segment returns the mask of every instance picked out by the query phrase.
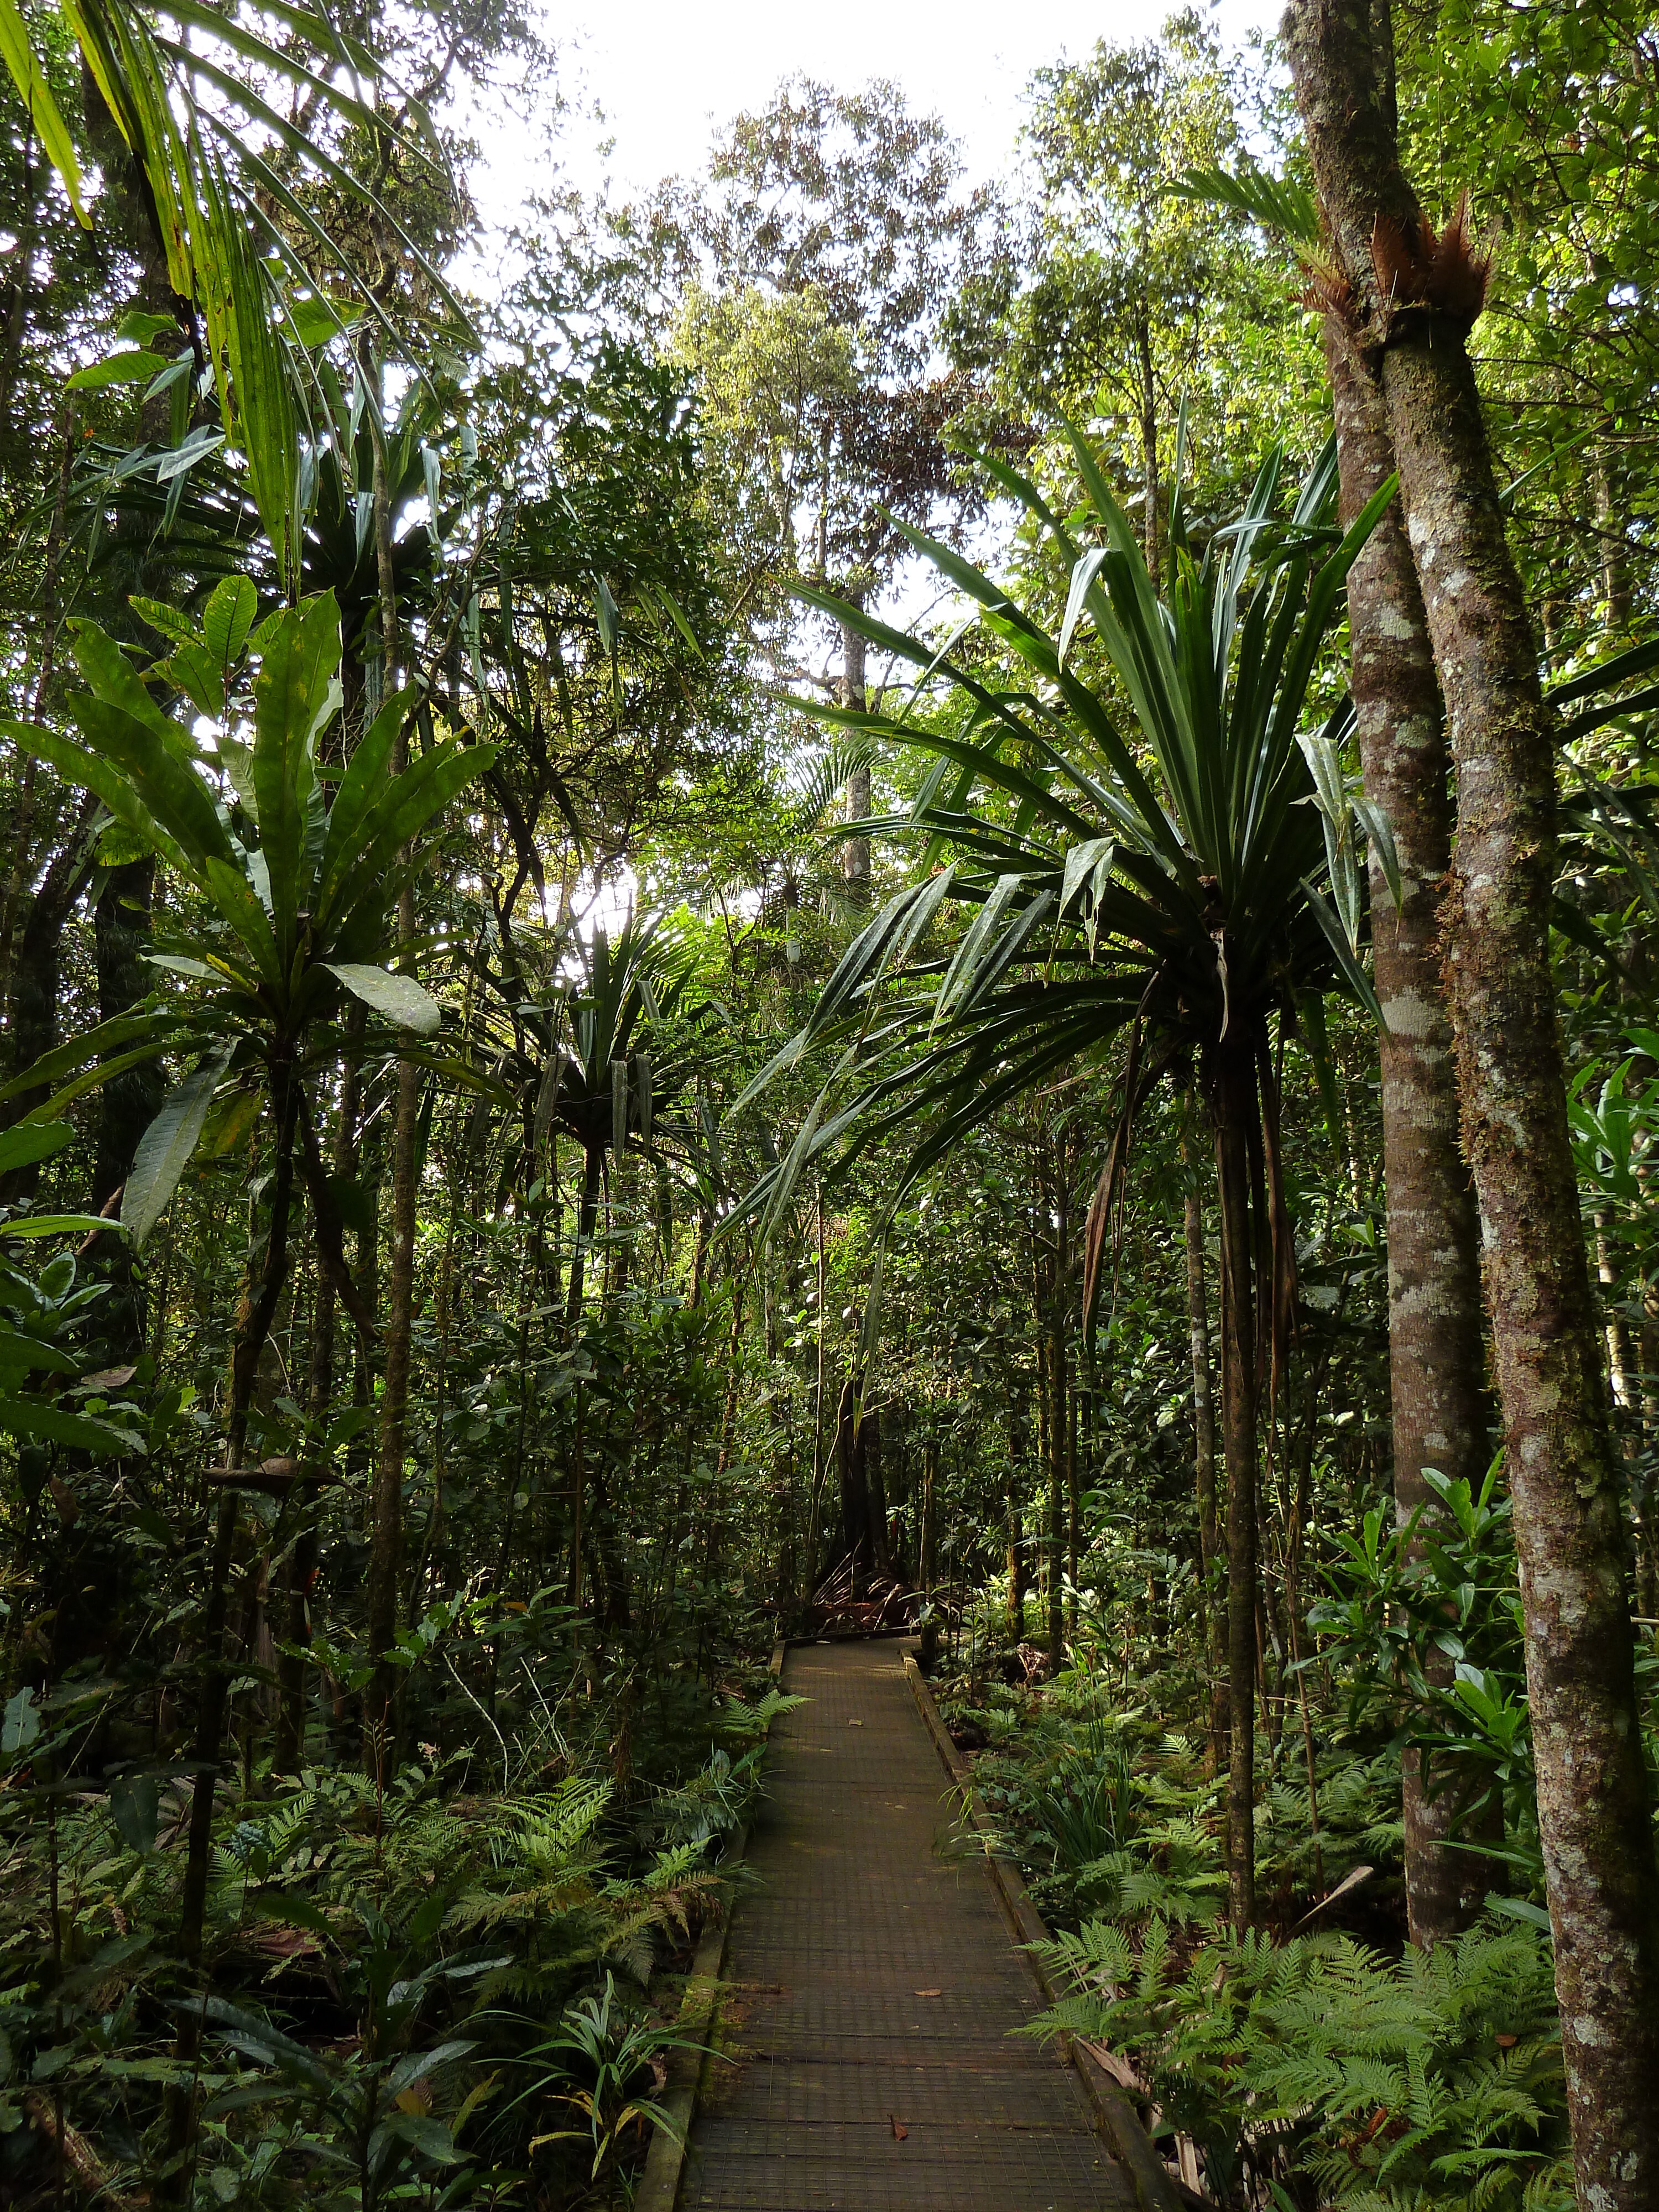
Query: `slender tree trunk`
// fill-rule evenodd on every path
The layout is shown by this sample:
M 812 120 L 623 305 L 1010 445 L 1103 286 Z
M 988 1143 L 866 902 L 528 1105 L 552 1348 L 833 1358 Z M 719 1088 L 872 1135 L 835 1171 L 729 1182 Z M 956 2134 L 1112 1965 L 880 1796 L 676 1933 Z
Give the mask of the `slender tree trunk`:
M 28 906 L 16 944 L 9 1021 L 8 1072 L 12 1079 L 21 1074 L 59 1042 L 58 1019 L 64 932 L 86 885 L 92 866 L 92 830 L 100 808 L 95 796 L 88 793 Z M 13 1170 L 0 1183 L 0 1202 L 13 1204 L 33 1195 L 39 1184 L 38 1166 Z M 49 1095 L 45 1088 L 36 1088 L 7 1101 L 3 1109 L 6 1127 L 21 1120 Z
M 396 1637 L 403 1556 L 403 1497 L 414 1299 L 414 1259 L 421 1071 L 407 1056 L 399 1058 L 393 1136 L 393 1171 L 382 1397 L 373 1498 L 366 1613 L 368 1649 L 377 1668 L 363 1705 L 365 1771 L 383 1778 L 391 1753 L 397 1672 L 387 1657 Z M 399 636 L 384 431 L 380 412 L 380 379 L 375 374 L 368 411 L 373 447 L 373 510 L 384 652 L 384 696 L 393 696 L 398 678 Z M 404 972 L 412 973 L 415 911 L 413 885 L 405 882 L 398 902 L 398 925 Z M 400 726 L 391 762 L 394 778 L 408 765 L 407 722 Z
M 1158 418 L 1150 319 L 1143 314 L 1138 320 L 1136 332 L 1137 362 L 1139 378 L 1140 432 L 1143 447 L 1145 512 L 1143 520 L 1144 556 L 1154 593 L 1160 590 L 1162 539 L 1162 498 L 1158 439 Z
M 1626 635 L 1631 627 L 1632 604 L 1628 538 L 1621 504 L 1616 492 L 1612 453 L 1607 444 L 1598 446 L 1595 465 L 1596 528 L 1598 532 L 1604 623 L 1611 643 Z
M 866 1498 L 868 1540 L 872 1567 L 877 1575 L 889 1576 L 892 1569 L 887 1539 L 887 1503 L 883 1475 L 880 1413 L 877 1409 L 866 1407 L 860 1425 Z
M 842 704 L 862 713 L 866 708 L 866 643 L 862 633 L 843 625 L 842 633 L 843 653 Z M 871 896 L 872 860 L 870 842 L 866 836 L 848 837 L 843 843 L 843 871 L 849 899 L 855 907 L 868 906 Z M 856 821 L 868 817 L 871 805 L 871 775 L 867 766 L 856 769 L 848 779 L 846 792 L 847 820 Z M 849 597 L 862 605 L 862 592 L 849 589 Z
M 151 939 L 150 913 L 156 869 L 153 855 L 111 870 L 94 907 L 94 946 L 100 1022 L 129 1012 L 151 988 L 155 974 L 142 957 Z M 105 1083 L 100 1093 L 97 1150 L 91 1195 L 92 1211 L 100 1212 L 124 1188 L 141 1139 L 160 1106 L 167 1086 L 160 1062 L 152 1059 Z M 142 1278 L 135 1268 L 130 1243 L 113 1231 L 99 1237 L 89 1255 L 112 1287 L 100 1315 L 112 1363 L 137 1360 L 143 1348 L 147 1328 Z
M 195 1773 L 181 1899 L 178 1951 L 187 1969 L 196 1970 L 201 1960 L 210 1863 L 214 1800 L 228 1718 L 230 1661 L 226 1648 L 230 1582 L 241 1494 L 227 1480 L 220 1489 L 208 1569 L 202 1628 L 203 1681 L 191 1760 Z M 264 1255 L 258 1276 L 250 1275 L 242 1299 L 233 1343 L 230 1399 L 223 1468 L 240 1468 L 246 1452 L 247 1424 L 263 1351 L 287 1279 L 293 1158 L 299 1098 L 298 1079 L 291 1061 L 283 1059 L 270 1069 L 275 1147 Z M 193 2090 L 186 2085 L 168 2090 L 165 2136 L 169 2157 L 180 2157 L 188 2142 L 194 2104 Z M 201 2015 L 193 2008 L 184 2014 L 174 2052 L 181 2072 L 192 2067 L 200 2046 Z M 173 2174 L 162 2201 L 177 2202 L 185 2195 L 182 2174 Z
M 938 1648 L 938 1623 L 932 1611 L 937 1571 L 938 1471 L 939 1449 L 936 1436 L 931 1431 L 924 1441 L 919 1543 L 919 1580 L 931 1614 L 923 1629 L 920 1662 L 925 1670 L 931 1669 L 936 1659 Z
M 1183 1206 L 1190 1354 L 1194 1384 L 1195 1484 L 1200 1553 L 1202 1625 L 1210 1677 L 1210 1730 L 1215 1769 L 1218 1773 L 1225 1764 L 1227 1733 L 1227 1644 L 1224 1607 L 1218 1588 L 1221 1543 L 1217 1506 L 1214 1419 L 1202 1194 L 1197 1181 L 1198 1157 L 1188 1133 L 1194 1104 L 1189 1090 L 1184 1099 L 1182 1155 L 1188 1182 Z
M 595 1236 L 603 1182 L 604 1149 L 600 1144 L 584 1151 L 584 1168 L 567 1294 L 566 1325 L 572 1340 L 581 1319 L 584 1300 L 585 1264 Z M 580 1621 L 582 1591 L 582 1558 L 586 1481 L 585 1458 L 585 1387 L 579 1383 L 576 1394 L 575 1423 L 569 1480 L 569 1601 L 574 1616 Z
M 1008 1624 L 1011 1638 L 1016 1646 L 1024 1640 L 1027 1577 L 1023 1523 L 1024 1474 L 1029 1459 L 1030 1434 L 1029 1403 L 1021 1385 L 1016 1382 L 1010 1403 L 1010 1456 L 1006 1496 L 1006 1557 L 1008 1583 Z
M 573 1332 L 580 1322 L 584 1303 L 585 1265 L 595 1237 L 603 1179 L 604 1147 L 596 1146 L 584 1152 L 584 1170 L 567 1293 L 566 1327 Z
M 302 1653 L 310 1638 L 309 1595 L 319 1559 L 317 1488 L 313 1480 L 296 1502 L 299 1522 L 289 1558 L 284 1618 L 284 1645 L 278 1664 L 278 1720 L 272 1765 L 278 1773 L 296 1773 L 304 1759 L 306 1664 Z M 355 1047 L 366 1030 L 365 1011 L 359 1003 L 347 1015 L 348 1050 L 342 1073 L 333 1158 L 334 1174 L 344 1180 L 355 1176 L 357 1164 L 357 1125 L 361 1099 L 361 1072 Z M 314 1432 L 326 1422 L 333 1392 L 337 1308 L 331 1283 L 319 1275 L 307 1407 Z
M 1568 1133 L 1547 936 L 1555 857 L 1554 722 L 1540 705 L 1535 647 L 1504 526 L 1466 334 L 1480 291 L 1455 252 L 1427 263 L 1419 214 L 1378 88 L 1369 10 L 1357 0 L 1295 0 L 1285 19 L 1287 46 L 1332 241 L 1353 291 L 1352 325 L 1364 368 L 1379 377 L 1448 719 L 1458 785 L 1456 860 L 1445 914 L 1449 971 L 1464 1121 L 1482 1224 L 1486 1278 L 1518 1551 L 1538 1796 L 1578 2194 L 1585 2212 L 1652 2212 L 1659 2189 L 1659 1894 L 1634 1678 L 1621 1465 L 1615 1449 Z
M 872 1561 L 869 1538 L 871 1511 L 866 1469 L 867 1429 L 863 1419 L 856 1419 L 860 1379 L 855 1371 L 844 1382 L 838 1406 L 836 1449 L 840 1489 L 842 1553 L 850 1567 L 850 1594 L 855 1602 L 860 1598 Z
M 1257 1561 L 1257 1371 L 1250 1199 L 1251 1129 L 1259 1112 L 1253 1053 L 1242 1040 L 1229 1038 L 1218 1048 L 1212 1091 L 1221 1234 L 1221 1354 L 1224 1458 L 1227 1480 L 1226 1538 L 1229 1745 L 1227 1813 L 1230 1907 L 1234 1926 L 1241 1934 L 1253 1924 L 1255 1914 L 1254 1826 Z
M 1065 1369 L 1060 1295 L 1057 1283 L 1051 1287 L 1047 1353 L 1048 1378 L 1047 1435 L 1048 1451 L 1048 1642 L 1051 1669 L 1057 1675 L 1065 1659 L 1064 1587 L 1065 1583 L 1066 1413 Z
M 1450 860 L 1449 758 L 1437 678 L 1414 565 L 1397 504 L 1385 512 L 1349 575 L 1351 681 L 1365 791 L 1390 823 L 1401 879 L 1399 909 L 1373 855 L 1370 900 L 1376 988 L 1388 1024 L 1379 1040 L 1388 1255 L 1394 1493 L 1399 1522 L 1437 1510 L 1422 1468 L 1480 1486 L 1488 1452 L 1475 1200 L 1459 1140 L 1456 1078 L 1440 954 L 1438 904 Z M 1428 1771 L 1430 1753 L 1408 1747 L 1402 1759 L 1406 1882 L 1411 1940 L 1426 1948 L 1478 1917 L 1489 1882 L 1484 1861 L 1452 1843 L 1453 1826 L 1468 1814 L 1469 1790 Z M 1394 470 L 1393 452 L 1379 392 L 1333 327 L 1326 344 L 1334 392 L 1344 526 L 1351 522 Z

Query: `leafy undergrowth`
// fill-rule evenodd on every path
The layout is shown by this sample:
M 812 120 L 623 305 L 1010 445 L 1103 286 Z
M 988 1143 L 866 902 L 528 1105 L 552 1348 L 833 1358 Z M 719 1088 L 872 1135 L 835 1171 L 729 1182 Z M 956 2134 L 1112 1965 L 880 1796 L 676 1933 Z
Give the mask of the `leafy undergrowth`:
M 46 2205 L 66 2189 L 114 2207 L 165 2201 L 196 2207 L 532 2205 L 539 2209 L 619 2202 L 662 2114 L 656 2100 L 677 2036 L 672 2021 L 698 1930 L 722 1908 L 720 1853 L 753 1802 L 765 1728 L 785 1698 L 741 1668 L 702 1732 L 702 1764 L 653 1783 L 598 1771 L 609 1713 L 588 1716 L 587 1751 L 574 1750 L 552 1720 L 505 1789 L 480 1792 L 474 1752 L 423 1750 L 380 1790 L 345 1765 L 308 1767 L 293 1786 L 256 1775 L 240 1797 L 221 1792 L 208 1936 L 216 1994 L 205 2005 L 200 2069 L 177 2064 L 180 1978 L 171 1951 L 189 1812 L 181 1785 L 100 1795 L 54 1788 L 40 1735 L 0 1800 L 5 1850 L 0 1897 L 0 2203 Z M 205 2100 L 200 2129 L 181 2162 L 167 2160 L 166 2096 L 191 2075 Z
M 1030 2032 L 1067 2032 L 1107 2046 L 1131 2069 L 1141 2108 L 1167 2151 L 1186 2137 L 1207 2197 L 1227 2208 L 1404 2212 L 1467 2206 L 1487 2212 L 1553 2212 L 1571 2203 L 1563 2079 L 1547 1937 L 1524 1898 L 1426 1956 L 1405 1942 L 1398 1752 L 1331 1723 L 1324 1735 L 1263 1729 L 1258 1742 L 1258 1869 L 1261 1925 L 1239 1942 L 1227 1926 L 1223 1809 L 1192 1683 L 1173 1675 L 1143 1677 L 1130 1703 L 1122 1683 L 1085 1662 L 1039 1684 L 1007 1656 L 940 1680 L 939 1695 L 1002 1847 L 1017 1863 L 1054 1936 L 1043 1956 L 1059 2000 Z

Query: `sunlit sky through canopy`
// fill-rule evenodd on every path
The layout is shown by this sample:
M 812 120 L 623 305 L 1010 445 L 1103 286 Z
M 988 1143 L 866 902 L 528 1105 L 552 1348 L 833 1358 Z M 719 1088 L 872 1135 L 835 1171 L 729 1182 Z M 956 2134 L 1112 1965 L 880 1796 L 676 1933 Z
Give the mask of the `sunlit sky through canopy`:
M 1153 34 L 1170 11 L 1166 0 L 1039 0 L 1036 6 L 969 0 L 627 0 L 609 8 L 580 0 L 574 6 L 549 6 L 543 20 L 560 49 L 562 90 L 573 103 L 557 145 L 566 179 L 589 189 L 609 179 L 623 199 L 668 176 L 700 168 L 715 130 L 734 113 L 762 106 L 783 76 L 803 71 L 838 89 L 852 89 L 878 76 L 896 79 L 916 110 L 938 112 L 961 142 L 975 180 L 1006 172 L 1024 112 L 1022 94 L 1031 71 L 1065 55 L 1080 58 L 1100 37 L 1122 40 Z M 479 194 L 489 218 L 511 222 L 526 194 L 545 179 L 538 131 L 486 117 L 480 132 L 487 167 Z M 1212 17 L 1229 41 L 1274 24 L 1277 0 L 1221 0 Z

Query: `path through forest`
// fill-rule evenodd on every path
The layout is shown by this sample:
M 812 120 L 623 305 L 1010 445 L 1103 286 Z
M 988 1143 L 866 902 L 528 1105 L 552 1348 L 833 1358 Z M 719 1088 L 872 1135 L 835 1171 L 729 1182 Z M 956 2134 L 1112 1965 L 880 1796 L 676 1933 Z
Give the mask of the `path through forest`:
M 787 1654 L 783 1686 L 811 1701 L 774 1725 L 765 1799 L 751 1834 L 749 1865 L 760 1883 L 738 1905 L 727 1953 L 724 2043 L 736 2063 L 717 2066 L 696 2120 L 680 2203 L 690 2212 L 1099 2212 L 1134 2203 L 1132 2186 L 1094 2132 L 1080 2084 L 1053 2051 L 1008 2033 L 1038 2008 L 1031 1973 L 1012 1946 L 981 1853 L 946 1856 L 938 1847 L 951 1823 L 945 1777 L 906 1683 L 896 1642 L 799 1646 Z

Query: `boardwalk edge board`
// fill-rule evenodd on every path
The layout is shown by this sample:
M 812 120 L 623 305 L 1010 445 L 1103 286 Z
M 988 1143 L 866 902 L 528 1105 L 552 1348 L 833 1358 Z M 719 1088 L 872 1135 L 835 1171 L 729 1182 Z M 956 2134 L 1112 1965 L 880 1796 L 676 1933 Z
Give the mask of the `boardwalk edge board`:
M 707 2050 L 694 2061 L 690 2052 L 671 2053 L 670 2084 L 660 2101 L 672 2123 L 673 2132 L 659 2128 L 653 2134 L 633 2205 L 633 2212 L 674 2212 L 678 2197 L 696 2107 L 709 2062 Z M 708 2041 L 716 2024 L 720 1994 L 720 1983 L 735 1904 L 734 1892 L 716 1923 L 704 1930 L 696 1947 L 675 2032 Z M 721 1863 L 721 1872 L 735 1875 L 744 1860 L 748 1837 L 747 1826 L 737 1832 Z M 769 1669 L 775 1682 L 781 1680 L 787 1644 L 781 1638 L 774 1646 Z
M 986 1859 L 999 1899 L 1016 1942 L 1046 2004 L 1056 2002 L 1055 1991 L 1031 1945 L 1048 1940 L 1049 1930 L 1032 1904 L 1017 1866 L 993 1848 L 994 1832 L 968 1769 L 945 1726 L 927 1680 L 912 1653 L 905 1652 L 902 1663 L 915 1700 L 944 1769 L 960 1791 L 965 1815 L 984 1841 Z M 1176 2181 L 1168 2172 L 1127 2097 L 1086 2050 L 1064 2033 L 1057 2039 L 1079 2075 L 1104 2139 L 1130 2177 L 1142 2212 L 1216 2212 L 1208 2200 Z

